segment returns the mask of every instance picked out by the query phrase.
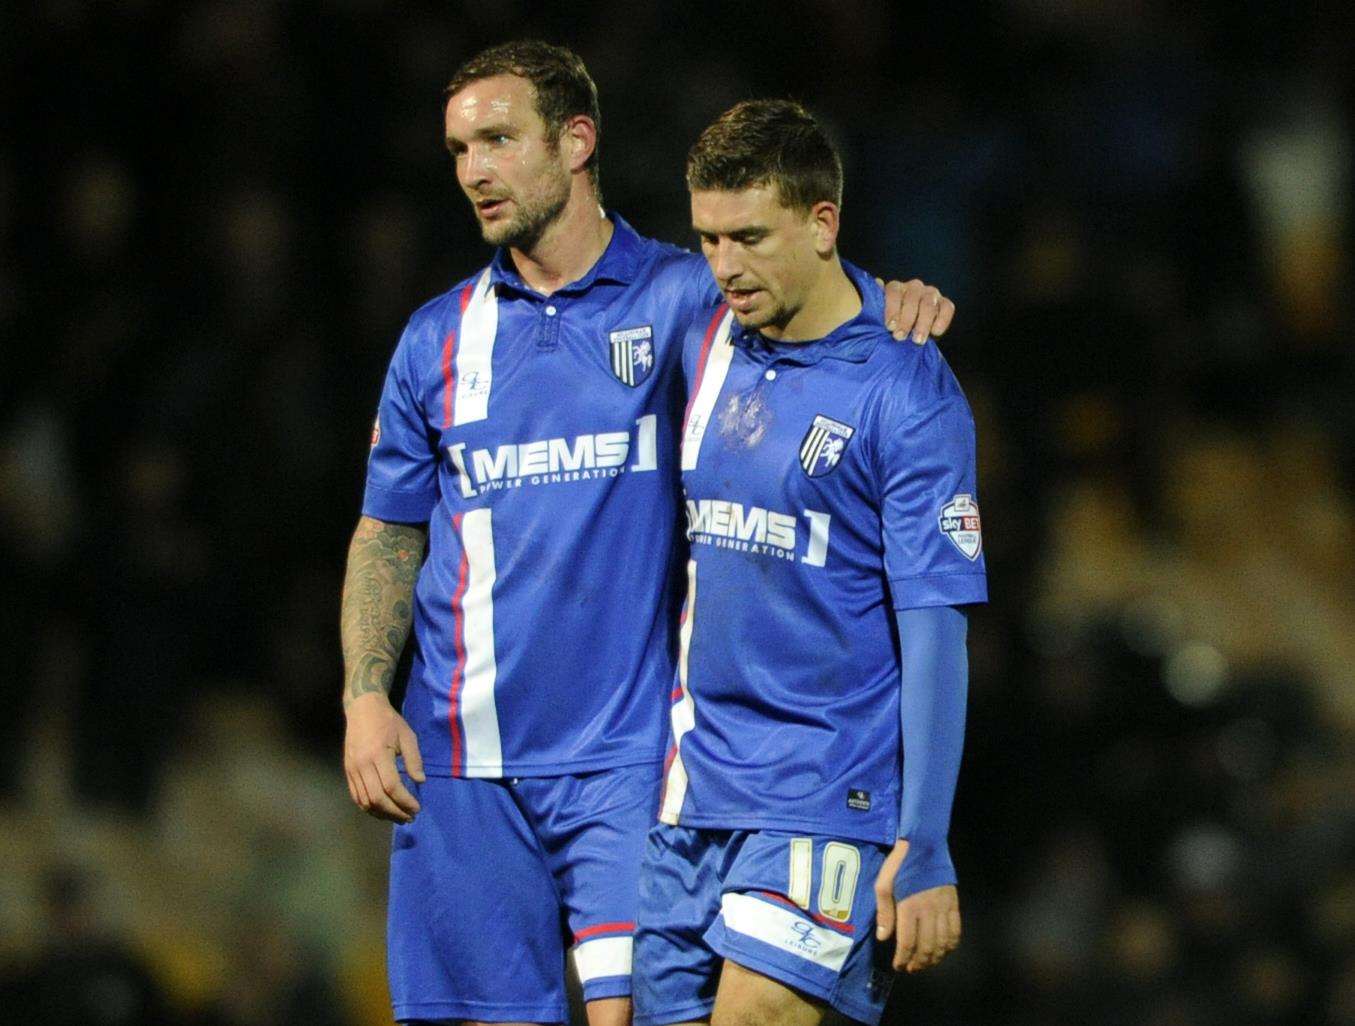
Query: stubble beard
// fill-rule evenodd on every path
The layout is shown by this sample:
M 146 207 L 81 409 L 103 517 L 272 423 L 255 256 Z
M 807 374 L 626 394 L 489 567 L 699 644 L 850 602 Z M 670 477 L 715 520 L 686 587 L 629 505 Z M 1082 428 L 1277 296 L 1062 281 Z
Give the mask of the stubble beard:
M 529 251 L 541 238 L 544 233 L 558 218 L 568 203 L 570 195 L 570 180 L 567 174 L 555 179 L 552 188 L 531 202 L 520 203 L 516 214 L 505 223 L 489 225 L 481 222 L 482 238 L 491 245 Z

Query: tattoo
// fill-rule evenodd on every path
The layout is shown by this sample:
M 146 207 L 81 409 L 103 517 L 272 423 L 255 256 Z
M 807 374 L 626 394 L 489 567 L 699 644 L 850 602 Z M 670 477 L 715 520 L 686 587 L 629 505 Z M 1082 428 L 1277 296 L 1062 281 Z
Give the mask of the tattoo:
M 414 588 L 421 564 L 427 536 L 426 527 L 393 523 L 361 517 L 350 546 L 342 597 L 341 632 L 345 671 L 344 707 L 363 694 L 374 692 L 389 693 L 397 664 L 412 622 Z

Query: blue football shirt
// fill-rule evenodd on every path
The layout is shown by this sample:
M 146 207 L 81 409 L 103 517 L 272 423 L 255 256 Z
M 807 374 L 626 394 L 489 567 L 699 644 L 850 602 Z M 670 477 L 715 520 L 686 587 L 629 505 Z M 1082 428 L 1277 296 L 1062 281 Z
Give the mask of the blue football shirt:
M 584 278 L 545 297 L 525 286 L 503 250 L 486 269 L 419 309 L 409 321 L 390 363 L 374 432 L 362 512 L 379 520 L 429 523 L 429 552 L 416 586 L 412 669 L 402 712 L 416 733 L 428 773 L 482 777 L 549 775 L 633 764 L 663 758 L 664 700 L 673 678 L 679 596 L 674 589 L 680 514 L 677 434 L 686 393 L 680 356 L 685 328 L 718 297 L 702 258 L 640 236 L 613 214 L 615 229 L 606 251 Z
M 872 278 L 846 267 L 864 300 L 861 314 L 819 341 L 781 344 L 742 329 L 723 307 L 697 322 L 688 337 L 684 361 L 693 385 L 682 442 L 682 474 L 691 551 L 671 716 L 673 739 L 660 818 L 667 823 L 707 828 L 800 830 L 891 845 L 896 837 L 901 759 L 899 642 L 893 610 L 986 601 L 986 581 L 976 487 L 974 426 L 966 400 L 936 345 L 894 344 L 880 323 L 882 295 Z

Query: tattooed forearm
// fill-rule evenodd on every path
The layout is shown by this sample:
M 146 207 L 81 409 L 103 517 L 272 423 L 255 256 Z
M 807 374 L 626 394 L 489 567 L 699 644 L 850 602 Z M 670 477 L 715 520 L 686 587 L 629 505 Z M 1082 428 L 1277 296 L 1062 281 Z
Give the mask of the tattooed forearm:
M 369 692 L 389 693 L 396 667 L 412 622 L 414 588 L 421 563 L 427 536 L 426 527 L 385 522 L 367 517 L 361 517 L 350 546 L 342 600 L 341 631 L 345 673 L 344 705 Z

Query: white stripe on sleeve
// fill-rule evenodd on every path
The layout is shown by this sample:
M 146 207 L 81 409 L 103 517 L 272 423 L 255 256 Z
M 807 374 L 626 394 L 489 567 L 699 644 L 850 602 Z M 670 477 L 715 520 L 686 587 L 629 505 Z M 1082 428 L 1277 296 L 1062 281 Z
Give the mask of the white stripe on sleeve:
M 633 940 L 631 936 L 598 937 L 584 941 L 572 950 L 577 972 L 581 983 L 605 977 L 630 975 L 632 970 Z

